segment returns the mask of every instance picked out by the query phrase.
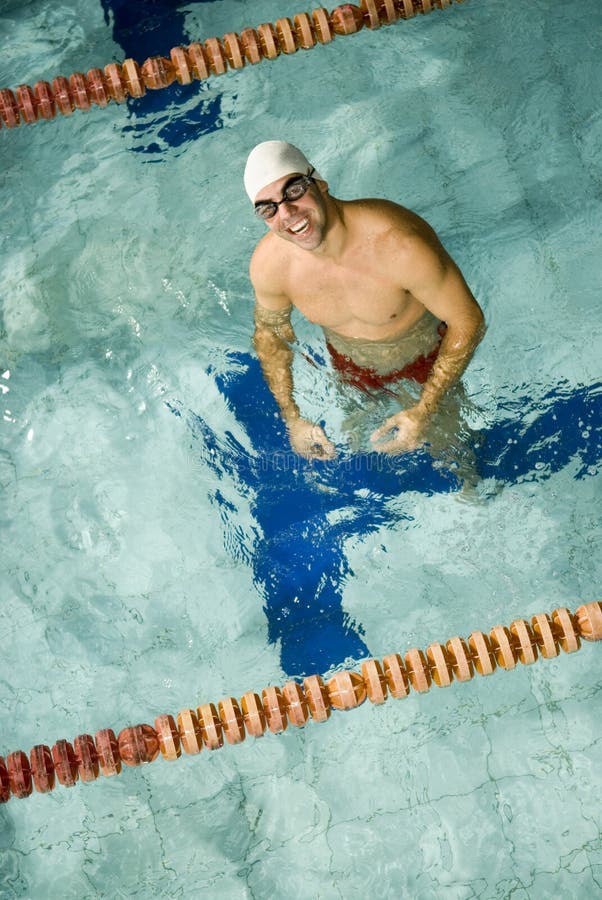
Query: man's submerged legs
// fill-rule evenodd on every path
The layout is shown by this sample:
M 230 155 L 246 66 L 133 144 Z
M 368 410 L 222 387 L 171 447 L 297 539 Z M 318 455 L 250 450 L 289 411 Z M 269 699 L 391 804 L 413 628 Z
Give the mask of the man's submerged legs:
M 474 489 L 480 481 L 474 447 L 479 443 L 479 433 L 469 425 L 471 402 L 460 383 L 454 386 L 444 399 L 428 425 L 420 451 L 428 453 L 439 468 L 450 470 L 463 485 L 463 490 Z M 378 444 L 370 443 L 370 436 L 376 427 L 394 413 L 414 405 L 420 393 L 420 384 L 410 379 L 401 379 L 395 383 L 368 389 L 364 381 L 362 385 L 343 379 L 338 379 L 339 404 L 344 413 L 341 429 L 341 438 L 354 454 L 378 452 Z M 406 454 L 401 454 L 390 460 L 398 459 Z

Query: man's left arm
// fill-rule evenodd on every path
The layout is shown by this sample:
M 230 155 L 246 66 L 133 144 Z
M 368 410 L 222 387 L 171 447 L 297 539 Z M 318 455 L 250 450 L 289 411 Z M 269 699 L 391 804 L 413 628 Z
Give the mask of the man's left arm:
M 393 453 L 413 449 L 419 445 L 429 422 L 447 392 L 461 377 L 485 331 L 485 324 L 482 310 L 470 291 L 460 271 L 433 234 L 432 240 L 412 235 L 404 240 L 399 262 L 403 272 L 404 287 L 434 315 L 447 326 L 436 361 L 415 405 L 392 416 L 372 436 L 372 441 L 378 441 L 389 436 L 389 440 L 377 446 L 380 451 Z M 388 435 L 394 429 L 394 435 Z

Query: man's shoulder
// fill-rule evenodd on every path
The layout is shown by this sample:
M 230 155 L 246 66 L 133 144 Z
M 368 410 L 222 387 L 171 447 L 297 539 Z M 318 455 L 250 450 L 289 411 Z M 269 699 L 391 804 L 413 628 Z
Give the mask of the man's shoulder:
M 423 221 L 412 211 L 392 201 L 379 198 L 364 198 L 345 202 L 345 206 L 350 217 L 364 226 L 368 225 L 377 228 L 385 229 L 393 227 L 409 233 L 415 231 L 417 225 Z
M 250 268 L 251 276 L 258 276 L 265 272 L 269 274 L 278 270 L 281 260 L 283 248 L 280 246 L 282 242 L 277 240 L 274 235 L 269 232 L 260 239 L 253 252 L 250 262 Z
M 285 243 L 268 232 L 258 243 L 253 253 L 250 261 L 249 270 L 251 281 L 256 292 L 275 294 L 283 293 L 285 289 L 284 280 L 284 275 L 287 270 L 285 263 L 286 249 Z
M 410 257 L 422 247 L 438 245 L 437 236 L 430 225 L 415 212 L 396 203 L 383 199 L 369 198 L 349 202 L 349 221 L 356 233 L 371 237 L 373 241 L 377 241 L 383 253 L 399 252 Z

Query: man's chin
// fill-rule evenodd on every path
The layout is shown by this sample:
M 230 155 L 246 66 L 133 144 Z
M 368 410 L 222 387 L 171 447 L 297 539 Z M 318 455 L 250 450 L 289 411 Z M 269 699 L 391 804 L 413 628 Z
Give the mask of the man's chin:
M 300 235 L 296 235 L 287 230 L 283 235 L 284 239 L 293 244 L 301 249 L 310 251 L 318 248 L 322 242 L 322 236 L 320 232 L 313 227 L 311 227 L 308 232 Z

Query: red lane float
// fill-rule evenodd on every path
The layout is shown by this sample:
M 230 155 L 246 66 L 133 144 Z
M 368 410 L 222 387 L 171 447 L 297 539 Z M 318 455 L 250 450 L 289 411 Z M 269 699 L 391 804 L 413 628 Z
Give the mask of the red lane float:
M 34 786 L 39 794 L 51 791 L 57 782 L 66 787 L 73 787 L 78 779 L 85 782 L 96 780 L 100 771 L 106 778 L 119 774 L 123 765 L 134 766 L 149 764 L 160 755 L 167 761 L 179 759 L 182 749 L 189 755 L 221 748 L 225 743 L 238 744 L 250 735 L 259 739 L 268 729 L 274 733 L 284 732 L 288 726 L 303 727 L 311 717 L 315 722 L 326 722 L 333 710 L 351 710 L 368 699 L 374 705 L 384 704 L 388 695 L 400 699 L 408 696 L 410 688 L 419 693 L 427 692 L 433 683 L 441 688 L 472 679 L 475 673 L 485 676 L 493 674 L 496 668 L 513 669 L 519 663 L 531 666 L 539 657 L 554 658 L 562 650 L 569 654 L 580 649 L 582 639 L 592 642 L 602 640 L 602 602 L 593 602 L 579 607 L 573 615 L 567 608 L 557 608 L 550 615 L 536 614 L 531 620 L 517 619 L 509 626 L 495 625 L 488 634 L 476 630 L 466 640 L 454 636 L 444 644 L 433 642 L 424 652 L 416 648 L 409 649 L 403 658 L 397 652 L 387 655 L 380 661 L 371 659 L 361 662 L 361 674 L 350 670 L 339 671 L 326 682 L 318 675 L 307 676 L 301 684 L 291 680 L 282 687 L 268 686 L 260 695 L 252 691 L 246 692 L 239 701 L 232 697 L 180 711 L 175 719 L 171 714 L 158 715 L 153 726 L 142 724 L 123 728 L 117 737 L 110 727 L 96 732 L 95 738 L 88 734 L 77 735 L 72 744 L 62 738 L 51 747 L 43 744 L 36 745 L 28 756 L 20 749 L 0 758 L 0 803 L 30 796 Z
M 52 759 L 56 776 L 60 784 L 66 787 L 70 787 L 74 786 L 78 779 L 79 775 L 78 765 L 74 749 L 71 743 L 65 740 L 59 740 L 52 746 Z
M 248 63 L 254 65 L 264 59 L 276 59 L 280 54 L 293 55 L 298 49 L 309 50 L 317 44 L 330 43 L 335 37 L 353 34 L 365 27 L 371 30 L 438 9 L 447 9 L 454 0 L 361 0 L 359 5 L 344 3 L 330 12 L 323 8 L 289 17 L 276 19 L 275 24 L 264 23 L 254 28 L 245 28 L 239 33 L 229 32 L 220 39 L 211 36 L 202 43 L 195 42 L 186 47 L 173 47 L 168 56 L 152 56 L 140 65 L 134 59 L 126 59 L 122 64 L 110 63 L 103 68 L 91 68 L 86 75 L 77 71 L 67 78 L 58 75 L 51 84 L 40 80 L 32 88 L 27 85 L 19 85 L 14 92 L 9 89 L 0 89 L 0 127 L 14 128 L 22 124 L 31 124 L 40 119 L 53 119 L 58 111 L 62 115 L 70 115 L 74 109 L 89 110 L 93 104 L 104 108 L 111 101 L 122 104 L 128 97 L 141 98 L 146 91 L 166 88 L 174 82 L 185 84 L 241 69 Z

